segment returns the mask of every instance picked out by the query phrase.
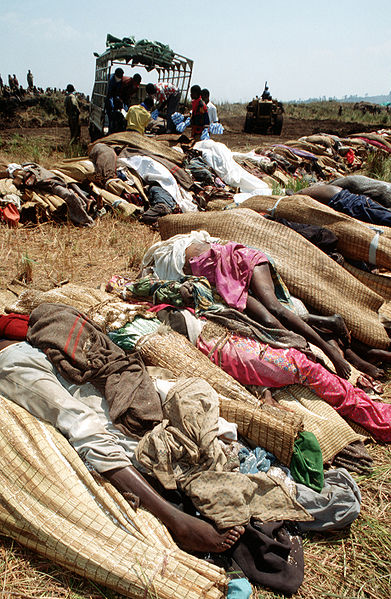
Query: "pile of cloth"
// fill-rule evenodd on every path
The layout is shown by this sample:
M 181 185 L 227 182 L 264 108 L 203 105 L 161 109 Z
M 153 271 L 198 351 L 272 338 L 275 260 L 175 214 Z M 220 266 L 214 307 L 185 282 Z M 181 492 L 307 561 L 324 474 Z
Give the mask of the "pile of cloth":
M 141 508 L 132 507 L 106 482 L 102 491 L 90 479 L 90 474 L 65 440 L 58 442 L 58 433 L 40 419 L 48 421 L 63 433 L 88 467 L 104 475 L 108 469 L 136 465 L 161 494 L 192 515 L 197 511 L 219 529 L 244 525 L 244 533 L 229 551 L 209 558 L 204 570 L 189 554 L 188 573 L 182 572 L 183 585 L 193 570 L 195 596 L 229 597 L 233 582 L 229 571 L 235 569 L 238 579 L 288 594 L 296 592 L 305 576 L 301 536 L 311 531 L 338 530 L 352 523 L 359 514 L 362 495 L 348 470 L 367 472 L 372 461 L 361 443 L 366 437 L 354 431 L 331 407 L 313 394 L 281 388 L 279 401 L 295 407 L 291 412 L 264 405 L 233 379 L 194 345 L 201 329 L 206 340 L 205 316 L 213 307 L 207 294 L 198 294 L 197 315 L 181 304 L 176 286 L 150 284 L 150 279 L 133 281 L 115 275 L 108 284 L 111 293 L 70 284 L 44 292 L 27 288 L 0 318 L 0 336 L 20 341 L 0 351 L 2 421 L 0 435 L 4 457 L 13 449 L 15 456 L 4 464 L 2 494 L 16 490 L 34 469 L 36 480 L 51 478 L 51 493 L 41 484 L 24 488 L 23 503 L 28 509 L 18 511 L 17 518 L 11 504 L 0 513 L 3 530 L 14 538 L 67 567 L 133 598 L 148 590 L 150 581 L 129 574 L 120 581 L 123 553 L 111 553 L 110 577 L 108 573 L 106 545 L 119 542 L 139 555 L 152 556 L 147 546 L 152 540 L 157 556 L 142 559 L 139 565 L 149 572 L 160 559 L 166 560 L 154 578 L 154 591 L 158 597 L 186 596 L 179 586 L 169 591 L 171 567 L 184 569 L 183 552 L 176 548 L 167 531 Z M 36 505 L 50 513 L 57 513 L 77 531 L 82 529 L 88 546 L 76 547 L 69 534 L 58 544 L 59 526 L 56 518 L 47 520 L 44 539 L 36 522 Z M 67 502 L 80 508 L 59 513 L 60 490 L 64 467 L 74 474 L 69 480 Z M 99 416 L 108 422 L 93 441 L 86 422 Z M 255 334 L 254 322 L 233 321 L 237 332 Z M 40 431 L 46 440 L 39 448 L 28 452 L 29 446 L 39 441 Z M 30 438 L 27 448 L 15 441 L 28 433 Z M 209 336 L 219 333 L 219 325 L 212 320 Z M 105 535 L 96 535 L 97 522 L 106 529 Z M 113 524 L 103 522 L 110 503 L 110 512 Z M 44 381 L 52 379 L 50 394 L 46 394 Z M 321 421 L 330 420 L 330 428 L 322 432 Z M 334 460 L 334 469 L 328 471 L 324 465 Z M 226 313 L 224 323 L 232 320 L 232 313 Z M 99 559 L 93 554 L 102 543 Z M 292 452 L 285 451 L 292 441 Z M 258 328 L 258 339 L 264 333 Z
M 9 164 L 7 171 L 2 169 L 0 181 L 0 220 L 12 226 L 22 223 L 48 219 L 63 220 L 67 218 L 76 226 L 92 226 L 96 218 L 110 212 L 124 219 L 138 219 L 146 224 L 154 226 L 160 217 L 170 214 L 220 209 L 237 205 L 254 196 L 270 196 L 275 187 L 283 188 L 292 182 L 292 177 L 308 184 L 318 181 L 350 177 L 352 172 L 364 165 L 369 153 L 374 151 L 386 153 L 391 141 L 391 131 L 381 130 L 365 136 L 358 135 L 345 138 L 324 134 L 314 135 L 280 144 L 266 144 L 248 153 L 232 152 L 223 143 L 210 139 L 193 143 L 185 137 L 142 135 L 134 130 L 116 133 L 96 141 L 89 146 L 87 157 L 64 160 L 50 171 L 35 163 Z
M 234 152 L 234 159 L 250 172 L 254 172 L 258 177 L 259 171 L 263 172 L 262 179 L 272 187 L 285 187 L 294 178 L 309 184 L 319 181 L 326 181 L 342 177 L 364 167 L 367 159 L 370 154 L 377 151 L 387 156 L 391 147 L 391 130 L 382 129 L 368 134 L 353 134 L 346 138 L 324 133 L 305 136 L 295 140 L 289 140 L 284 143 L 266 143 L 247 153 Z M 236 201 L 244 201 L 247 197 L 239 196 Z
M 301 385 L 280 388 L 276 396 L 281 404 L 289 406 L 291 412 L 260 404 L 256 397 L 221 370 L 213 352 L 202 352 L 199 334 L 216 348 L 222 330 L 248 335 L 285 347 L 282 338 L 261 337 L 271 333 L 247 319 L 232 320 L 234 311 L 222 312 L 218 302 L 198 285 L 196 311 L 185 308 L 179 286 L 146 278 L 134 281 L 115 275 L 106 285 L 110 293 L 71 284 L 45 292 L 28 289 L 0 316 L 0 335 L 21 341 L 0 353 L 0 368 L 3 375 L 0 389 L 5 415 L 21 420 L 18 403 L 36 417 L 46 419 L 63 432 L 88 466 L 104 474 L 113 458 L 117 469 L 135 463 L 163 495 L 192 513 L 196 510 L 220 529 L 241 525 L 246 530 L 231 550 L 208 560 L 240 573 L 241 579 L 287 594 L 297 591 L 304 577 L 304 564 L 301 536 L 308 532 L 338 530 L 352 523 L 359 514 L 361 499 L 360 490 L 348 471 L 369 472 L 372 462 L 362 443 L 367 437 L 351 428 L 331 406 Z M 113 557 L 112 576 L 108 578 L 104 551 L 94 570 L 90 567 L 92 556 L 86 547 L 74 548 L 69 537 L 57 548 L 55 525 L 46 529 L 46 546 L 35 526 L 35 547 L 53 560 L 102 583 L 136 598 L 135 580 L 126 578 L 121 587 L 117 574 L 122 556 Z M 91 410 L 93 396 L 99 397 L 99 418 L 103 418 L 102 402 L 108 401 L 104 411 L 114 458 L 105 454 L 102 432 L 91 446 L 85 413 L 82 427 L 70 420 L 70 406 L 83 400 Z M 18 376 L 23 382 L 27 365 L 30 384 L 32 375 L 41 381 L 43 372 L 58 372 L 56 384 L 64 388 L 51 394 L 47 407 L 41 402 L 46 390 L 33 386 L 42 399 L 37 403 L 37 393 L 16 392 Z M 11 530 L 9 513 L 0 514 L 5 532 L 28 546 L 34 526 L 33 507 L 20 513 Z M 210 589 L 217 597 L 224 596 L 233 581 L 220 570 L 207 566 L 204 575 L 212 580 Z M 52 511 L 53 499 L 39 486 L 29 489 L 25 505 L 40 503 Z M 51 452 L 58 442 L 54 436 L 44 457 L 30 465 L 46 478 L 45 458 L 56 464 Z M 15 459 L 14 469 L 4 471 L 15 487 L 25 476 L 21 469 L 27 461 Z M 0 437 L 7 448 L 14 443 L 8 419 L 4 423 Z M 143 521 L 140 548 L 156 525 L 151 521 Z M 136 517 L 145 517 L 139 507 L 125 517 L 138 527 Z M 157 596 L 172 596 L 164 590 L 165 574 L 155 588 Z M 78 475 L 82 482 L 89 477 L 84 465 L 77 462 Z M 22 422 L 28 431 L 38 425 L 30 414 Z M 77 565 L 81 549 L 86 562 L 83 571 Z M 86 539 L 92 539 L 89 523 L 83 520 Z M 67 460 L 72 468 L 76 459 L 69 448 Z M 98 507 L 90 506 L 96 519 L 103 519 Z M 205 317 L 216 313 L 220 316 L 216 322 Z M 106 546 L 106 538 L 92 541 Z M 182 590 L 175 589 L 173 596 L 182 596 Z M 55 488 L 55 468 L 50 469 Z M 173 563 L 182 553 L 172 553 Z M 191 562 L 191 567 L 197 572 L 198 562 Z M 75 501 L 80 495 L 75 484 Z M 332 471 L 325 467 L 333 461 Z M 148 588 L 141 580 L 142 591 Z M 4 490 L 12 483 L 5 481 Z

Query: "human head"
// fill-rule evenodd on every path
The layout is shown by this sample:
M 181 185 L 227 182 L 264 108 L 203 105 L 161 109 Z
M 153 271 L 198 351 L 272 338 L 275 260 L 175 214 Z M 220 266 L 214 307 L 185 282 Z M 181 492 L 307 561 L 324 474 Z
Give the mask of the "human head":
M 118 79 L 122 79 L 123 75 L 124 75 L 124 71 L 121 67 L 115 69 L 114 74 Z
M 152 97 L 148 96 L 144 99 L 143 104 L 148 111 L 151 111 L 154 105 L 154 102 Z
M 196 99 L 200 98 L 201 94 L 201 89 L 199 85 L 193 85 L 190 90 L 190 92 L 191 98 L 195 100 Z
M 152 96 L 156 94 L 156 87 L 154 84 L 150 83 L 146 85 L 146 93 L 150 96 Z
M 136 73 L 133 77 L 133 82 L 137 84 L 138 85 L 140 85 L 141 81 L 141 79 L 142 79 L 140 74 Z
M 68 84 L 66 88 L 66 91 L 69 93 L 71 93 L 75 91 L 75 89 L 73 85 L 72 84 Z
M 206 88 L 205 88 L 201 90 L 201 97 L 203 101 L 207 103 L 209 102 L 210 94 L 209 90 Z

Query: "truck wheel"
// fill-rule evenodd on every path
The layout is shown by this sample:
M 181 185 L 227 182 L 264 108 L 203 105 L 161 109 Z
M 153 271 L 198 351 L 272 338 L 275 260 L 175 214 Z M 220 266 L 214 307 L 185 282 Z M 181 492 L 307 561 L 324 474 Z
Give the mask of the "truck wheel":
M 244 132 L 249 133 L 252 131 L 252 123 L 251 119 L 247 118 L 246 118 L 243 130 Z
M 283 123 L 283 119 L 282 115 L 277 115 L 274 123 L 272 127 L 272 131 L 274 135 L 281 135 Z

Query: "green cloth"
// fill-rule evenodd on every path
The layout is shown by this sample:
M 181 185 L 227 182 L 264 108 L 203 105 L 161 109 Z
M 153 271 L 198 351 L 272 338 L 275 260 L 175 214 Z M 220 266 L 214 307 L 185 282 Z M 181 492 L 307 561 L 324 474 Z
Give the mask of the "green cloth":
M 123 295 L 124 299 L 130 299 L 134 296 L 146 299 L 152 297 L 152 301 L 155 305 L 162 304 L 169 304 L 178 307 L 186 307 L 187 303 L 185 302 L 181 292 L 181 288 L 186 285 L 192 298 L 190 305 L 194 306 L 196 314 L 201 314 L 207 310 L 212 310 L 224 309 L 223 305 L 215 303 L 214 295 L 209 282 L 205 277 L 184 276 L 178 281 L 158 281 L 151 277 L 145 277 L 125 284 L 125 287 Z
M 291 473 L 295 482 L 303 484 L 319 493 L 323 489 L 324 483 L 323 457 L 319 443 L 314 434 L 310 432 L 305 431 L 300 433 L 298 438 L 294 444 L 294 448 L 290 466 Z
M 142 316 L 136 316 L 132 322 L 129 322 L 121 328 L 114 331 L 108 332 L 108 336 L 118 346 L 125 350 L 133 350 L 138 340 L 145 335 L 153 333 L 162 325 L 157 318 L 147 319 Z

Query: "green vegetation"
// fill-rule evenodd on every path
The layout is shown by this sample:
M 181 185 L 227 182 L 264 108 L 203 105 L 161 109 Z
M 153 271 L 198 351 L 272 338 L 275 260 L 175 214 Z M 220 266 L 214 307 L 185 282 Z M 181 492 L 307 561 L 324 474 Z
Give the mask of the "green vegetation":
M 384 152 L 376 151 L 370 154 L 369 154 L 366 162 L 365 167 L 362 172 L 366 176 L 377 179 L 391 182 L 391 158 L 383 153 Z
M 307 119 L 326 120 L 331 119 L 343 122 L 359 122 L 364 124 L 388 127 L 391 125 L 391 113 L 387 111 L 386 107 L 380 107 L 380 112 L 376 114 L 372 114 L 367 111 L 364 115 L 362 109 L 354 107 L 355 103 L 342 103 L 335 101 L 324 101 L 322 102 L 300 103 L 290 103 L 284 104 L 285 114 L 290 117 L 300 119 Z M 340 115 L 340 107 L 343 109 Z
M 0 137 L 0 151 L 3 153 L 9 154 L 14 162 L 24 162 L 31 161 L 40 163 L 42 159 L 47 158 L 59 149 L 56 143 L 51 142 L 42 137 L 34 136 L 26 136 L 16 133 L 9 138 L 4 138 Z

